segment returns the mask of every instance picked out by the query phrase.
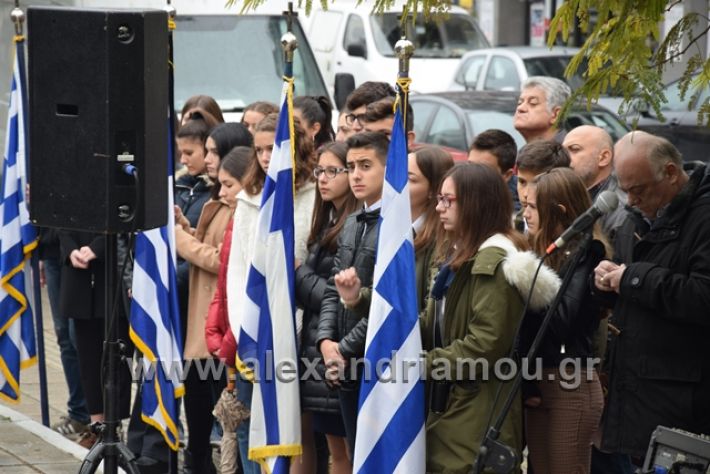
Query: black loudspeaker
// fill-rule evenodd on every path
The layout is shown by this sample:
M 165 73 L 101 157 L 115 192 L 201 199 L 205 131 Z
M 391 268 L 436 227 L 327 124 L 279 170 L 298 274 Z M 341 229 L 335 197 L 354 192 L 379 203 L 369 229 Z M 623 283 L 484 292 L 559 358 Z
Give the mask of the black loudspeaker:
M 148 229 L 165 225 L 167 221 L 168 85 L 168 39 L 167 12 L 158 10 L 109 10 L 50 7 L 29 7 L 28 14 L 30 217 L 33 223 L 40 226 L 108 233 Z M 137 169 L 138 180 L 131 176 L 129 164 Z

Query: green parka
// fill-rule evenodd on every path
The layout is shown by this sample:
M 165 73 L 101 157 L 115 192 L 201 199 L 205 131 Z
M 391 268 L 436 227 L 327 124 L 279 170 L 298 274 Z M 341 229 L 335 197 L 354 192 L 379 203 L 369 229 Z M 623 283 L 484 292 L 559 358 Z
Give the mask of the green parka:
M 496 362 L 507 356 L 514 342 L 515 331 L 522 316 L 523 304 L 539 260 L 532 252 L 519 252 L 504 235 L 494 235 L 485 242 L 471 260 L 458 269 L 445 296 L 443 347 L 429 349 L 426 358 L 428 375 L 440 374 L 445 360 L 454 369 L 459 361 L 468 359 L 475 370 L 463 371 L 465 380 L 452 383 L 446 411 L 439 415 L 429 412 L 426 426 L 427 472 L 444 473 L 468 473 L 478 454 L 480 445 L 488 426 L 496 418 L 512 382 L 503 382 L 496 377 Z M 522 409 L 520 400 L 516 400 L 502 428 L 500 439 L 519 453 L 522 448 Z M 559 286 L 559 278 L 545 266 L 538 277 L 530 307 L 541 309 L 552 301 Z M 422 323 L 424 347 L 432 340 L 430 336 L 435 320 L 435 301 L 430 299 Z M 491 416 L 495 395 L 501 382 L 505 384 L 495 415 Z

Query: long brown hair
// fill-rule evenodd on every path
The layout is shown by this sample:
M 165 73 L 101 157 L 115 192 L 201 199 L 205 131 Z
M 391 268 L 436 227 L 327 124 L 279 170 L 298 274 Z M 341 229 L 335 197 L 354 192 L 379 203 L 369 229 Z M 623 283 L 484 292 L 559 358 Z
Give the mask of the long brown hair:
M 416 252 L 426 248 L 436 240 L 437 235 L 441 229 L 438 214 L 435 209 L 437 204 L 436 193 L 439 189 L 445 175 L 454 164 L 453 160 L 450 154 L 438 146 L 424 146 L 413 152 L 417 164 L 423 176 L 428 180 L 430 195 L 426 205 L 424 224 L 414 239 L 414 247 Z
M 321 243 L 321 247 L 333 252 L 337 251 L 337 239 L 344 225 L 348 215 L 356 211 L 359 206 L 359 202 L 348 186 L 348 192 L 347 197 L 340 210 L 335 209 L 334 202 L 325 202 L 317 191 L 314 208 L 310 233 L 308 240 L 309 246 L 318 241 Z M 344 168 L 346 165 L 347 145 L 342 142 L 334 142 L 321 146 L 317 151 L 318 160 L 323 153 L 328 152 L 336 156 Z M 321 235 L 322 230 L 327 226 L 329 222 L 334 222 L 327 231 L 322 237 Z
M 313 172 L 316 161 L 313 143 L 307 136 L 298 119 L 294 117 L 294 135 L 293 139 L 295 144 L 295 162 L 294 179 L 296 192 L 306 183 L 314 181 Z M 244 188 L 249 195 L 257 195 L 262 191 L 266 177 L 266 174 L 261 167 L 258 161 L 254 159 L 244 178 Z M 261 132 L 266 132 L 275 133 L 278 125 L 278 119 L 279 115 L 276 113 L 270 113 L 255 126 L 255 134 Z
M 523 236 L 513 229 L 512 224 L 513 206 L 511 194 L 499 173 L 490 166 L 474 163 L 458 163 L 443 178 L 451 178 L 454 185 L 458 213 L 457 220 L 457 231 L 455 235 L 448 235 L 446 239 L 440 241 L 438 252 L 439 260 L 448 260 L 453 269 L 457 270 L 477 253 L 481 244 L 490 237 L 499 233 L 509 238 L 517 248 L 524 249 L 528 247 Z
M 539 255 L 543 255 L 549 245 L 559 236 L 561 232 L 572 224 L 576 218 L 592 206 L 591 198 L 581 178 L 569 168 L 555 168 L 547 172 L 538 175 L 532 183 L 536 190 L 536 204 L 539 222 L 539 230 L 531 240 L 533 250 Z M 581 242 L 578 236 L 568 244 L 567 249 L 572 251 L 564 252 L 556 252 L 548 257 L 547 262 L 549 266 L 559 272 L 566 258 L 573 253 L 574 248 Z M 607 240 L 603 236 L 598 224 L 594 226 L 593 236 L 605 245 L 608 255 L 611 255 L 610 247 Z

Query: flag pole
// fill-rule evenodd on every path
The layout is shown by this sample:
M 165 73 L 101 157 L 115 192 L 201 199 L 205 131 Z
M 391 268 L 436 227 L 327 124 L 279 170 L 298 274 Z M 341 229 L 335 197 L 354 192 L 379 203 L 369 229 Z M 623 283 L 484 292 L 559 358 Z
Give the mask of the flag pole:
M 176 12 L 175 7 L 171 4 L 171 0 L 167 0 L 167 4 L 165 8 L 168 16 L 168 122 L 168 136 L 169 144 L 173 144 L 175 135 L 175 126 L 176 122 L 174 102 L 174 71 L 173 32 L 176 26 L 175 22 Z M 170 474 L 178 474 L 178 450 L 169 449 L 169 459 L 168 466 Z M 173 148 L 169 145 L 168 168 L 171 173 L 175 169 Z M 169 188 L 168 193 L 173 192 Z
M 41 415 L 41 421 L 44 426 L 50 427 L 47 381 L 46 364 L 43 331 L 43 318 L 41 296 L 41 290 L 39 270 L 39 259 L 38 252 L 32 252 L 30 263 L 33 285 L 34 313 L 39 375 Z M 21 91 L 19 99 L 22 103 L 22 109 L 25 116 L 22 124 L 23 128 L 24 150 L 28 152 L 27 141 L 27 104 L 25 67 L 24 54 L 20 54 L 20 48 L 24 44 L 23 25 L 25 18 L 23 10 L 19 8 L 19 1 L 15 0 L 15 7 L 11 12 L 11 18 L 15 26 L 15 34 L 14 41 L 16 45 L 16 55 L 18 63 L 18 73 L 20 77 Z
M 407 21 L 406 10 L 403 14 L 404 29 L 402 38 L 396 42 L 394 49 L 395 55 L 398 59 L 399 68 L 397 81 L 398 95 L 398 101 L 402 111 L 402 125 L 405 129 L 405 137 L 406 135 L 407 111 L 409 87 L 411 80 L 409 73 L 410 58 L 414 55 L 415 45 L 408 39 L 407 30 Z

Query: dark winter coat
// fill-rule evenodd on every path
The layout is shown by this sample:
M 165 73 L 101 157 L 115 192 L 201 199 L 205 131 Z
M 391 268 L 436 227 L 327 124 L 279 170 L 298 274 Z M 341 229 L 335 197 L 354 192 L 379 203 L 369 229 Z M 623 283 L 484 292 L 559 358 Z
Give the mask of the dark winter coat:
M 60 246 L 61 278 L 60 295 L 60 314 L 70 318 L 85 319 L 104 318 L 105 312 L 105 236 L 86 232 L 70 231 L 58 231 Z M 97 257 L 89 263 L 89 269 L 80 269 L 72 266 L 69 256 L 73 250 L 77 250 L 85 246 L 89 246 Z
M 175 205 L 179 206 L 182 212 L 190 223 L 190 227 L 196 227 L 204 204 L 210 199 L 211 191 L 211 186 L 204 176 L 193 176 L 185 174 L 177 178 L 175 185 Z
M 322 356 L 316 344 L 318 337 L 319 315 L 330 275 L 334 265 L 335 253 L 320 245 L 320 241 L 317 241 L 309 247 L 309 255 L 296 271 L 296 296 L 298 304 L 303 310 L 301 341 L 299 352 L 299 357 L 318 362 L 317 369 L 318 377 L 310 376 L 301 382 L 301 392 L 302 410 L 339 415 L 340 407 L 337 391 L 329 388 L 325 383 L 325 367 L 322 360 Z M 320 235 L 324 236 L 329 227 Z M 301 366 L 302 374 L 306 366 Z
M 572 271 L 571 279 L 556 311 L 552 315 L 546 331 L 534 357 L 541 357 L 543 367 L 558 367 L 564 358 L 579 358 L 584 364 L 588 358 L 594 358 L 593 342 L 604 313 L 599 301 L 594 297 L 589 287 L 590 277 L 596 267 L 605 257 L 605 248 L 601 242 L 594 240 L 584 254 L 580 256 L 576 266 L 571 268 L 575 255 L 568 257 L 560 272 L 562 278 Z M 546 310 L 536 312 L 530 311 L 526 314 L 521 331 L 521 355 L 526 355 L 537 333 L 547 312 Z
M 347 268 L 355 267 L 363 289 L 371 289 L 372 285 L 379 225 L 379 209 L 371 212 L 359 211 L 348 217 L 339 237 L 338 249 L 322 303 L 317 336 L 317 346 L 320 347 L 320 342 L 327 339 L 339 342 L 338 348 L 341 354 L 346 360 L 364 355 L 370 297 L 370 291 L 363 292 L 358 304 L 353 309 L 346 309 L 341 303 L 334 281 L 334 275 Z
M 704 165 L 691 174 L 688 182 L 659 218 L 650 225 L 638 215 L 629 218 L 618 231 L 615 246 L 617 259 L 626 265 L 613 313 L 614 321 L 622 333 L 612 341 L 610 356 L 611 378 L 604 422 L 602 449 L 642 456 L 647 450 L 652 432 L 658 424 L 698 433 L 710 434 L 710 252 L 710 178 Z

